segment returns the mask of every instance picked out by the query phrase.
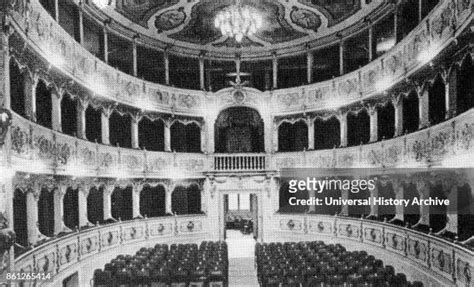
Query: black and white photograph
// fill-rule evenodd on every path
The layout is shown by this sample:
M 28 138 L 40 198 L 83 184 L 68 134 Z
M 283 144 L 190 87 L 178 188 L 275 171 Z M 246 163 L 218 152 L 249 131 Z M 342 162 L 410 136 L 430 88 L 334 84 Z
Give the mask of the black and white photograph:
M 474 287 L 474 0 L 0 0 L 0 287 L 416 287 Z

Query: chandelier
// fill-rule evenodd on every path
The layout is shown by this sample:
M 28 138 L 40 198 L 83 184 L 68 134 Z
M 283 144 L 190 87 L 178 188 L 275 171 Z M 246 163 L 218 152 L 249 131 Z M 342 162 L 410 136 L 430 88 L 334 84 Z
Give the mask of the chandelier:
M 111 5 L 111 0 L 92 0 L 92 2 L 96 7 L 100 9 L 104 9 Z
M 263 21 L 261 15 L 253 8 L 247 5 L 242 5 L 240 0 L 237 0 L 236 4 L 225 8 L 217 14 L 215 19 L 214 24 L 216 28 L 220 29 L 222 35 L 233 38 L 239 43 L 243 40 L 244 36 L 248 36 L 252 35 L 257 32 L 258 29 L 262 27 L 262 23 Z

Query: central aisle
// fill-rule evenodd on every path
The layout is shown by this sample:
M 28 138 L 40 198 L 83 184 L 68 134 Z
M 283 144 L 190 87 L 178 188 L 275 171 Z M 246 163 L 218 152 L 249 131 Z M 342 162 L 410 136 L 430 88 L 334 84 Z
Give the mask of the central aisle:
M 227 230 L 227 237 L 226 241 L 228 246 L 229 256 L 229 286 L 258 286 L 257 272 L 255 268 L 254 261 L 255 240 L 253 239 L 252 235 L 243 235 L 239 230 Z

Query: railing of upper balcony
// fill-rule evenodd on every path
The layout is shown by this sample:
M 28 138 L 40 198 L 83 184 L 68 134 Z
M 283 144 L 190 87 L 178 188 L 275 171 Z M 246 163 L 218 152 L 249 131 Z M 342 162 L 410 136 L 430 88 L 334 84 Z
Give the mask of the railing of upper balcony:
M 454 118 L 423 130 L 388 140 L 365 145 L 334 149 L 297 152 L 286 152 L 271 154 L 214 154 L 155 152 L 132 149 L 126 149 L 93 143 L 47 129 L 14 114 L 11 129 L 11 142 L 12 164 L 21 171 L 35 173 L 49 173 L 79 176 L 126 177 L 160 177 L 164 178 L 181 177 L 188 177 L 210 171 L 248 171 L 277 170 L 281 168 L 299 167 L 346 168 L 369 167 L 401 167 L 452 166 L 468 167 L 473 165 L 474 131 L 474 108 Z
M 258 171 L 267 169 L 266 162 L 266 155 L 256 154 L 255 155 L 249 154 L 219 154 L 214 156 L 214 171 Z
M 179 89 L 144 81 L 117 70 L 109 66 L 91 54 L 71 37 L 48 13 L 37 0 L 27 1 L 10 1 L 13 27 L 17 30 L 24 41 L 62 73 L 94 93 L 109 100 L 153 111 L 201 115 L 207 111 L 202 107 L 210 107 L 220 110 L 223 106 L 228 105 L 228 101 L 221 98 L 228 96 L 228 90 L 223 90 L 209 95 L 202 91 Z M 279 114 L 302 111 L 333 109 L 369 98 L 378 93 L 376 86 L 379 81 L 388 80 L 394 84 L 415 72 L 426 63 L 419 60 L 420 54 L 427 51 L 434 57 L 466 28 L 472 18 L 472 1 L 457 0 L 453 1 L 443 1 L 404 39 L 388 52 L 360 69 L 335 79 L 296 88 L 261 93 L 253 89 L 244 89 L 246 104 L 255 105 L 257 109 L 265 107 Z M 265 101 L 259 100 L 263 94 L 268 96 Z M 19 52 L 24 47 L 18 47 Z M 15 55 L 14 48 L 11 55 Z

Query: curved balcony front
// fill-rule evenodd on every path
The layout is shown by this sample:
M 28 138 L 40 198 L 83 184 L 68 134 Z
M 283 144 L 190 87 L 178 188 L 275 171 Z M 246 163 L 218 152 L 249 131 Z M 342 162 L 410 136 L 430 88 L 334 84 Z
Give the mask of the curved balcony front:
M 11 55 L 24 65 L 28 67 L 31 73 L 44 73 L 50 70 L 60 73 L 50 73 L 50 81 L 56 86 L 67 90 L 75 96 L 78 89 L 85 89 L 85 93 L 109 101 L 124 104 L 141 110 L 202 116 L 211 107 L 217 109 L 225 103 L 221 98 L 233 90 L 223 90 L 215 93 L 174 88 L 145 81 L 116 70 L 95 57 L 71 38 L 36 0 L 26 2 L 10 2 L 10 20 L 17 34 L 11 41 Z M 336 110 L 344 106 L 369 99 L 402 82 L 433 59 L 459 36 L 472 21 L 472 11 L 470 2 L 458 0 L 452 4 L 444 1 L 437 6 L 420 25 L 388 52 L 360 69 L 334 79 L 297 88 L 260 92 L 254 89 L 243 88 L 246 95 L 245 101 L 238 103 L 250 105 L 259 97 L 266 97 L 271 100 L 271 109 L 274 114 L 284 114 L 317 110 Z M 38 53 L 48 64 L 28 61 L 29 54 L 24 52 L 25 43 L 34 53 Z M 259 111 L 268 104 L 268 100 L 261 104 Z M 380 84 L 381 80 L 385 82 L 382 91 Z M 64 77 L 68 79 L 65 84 Z

